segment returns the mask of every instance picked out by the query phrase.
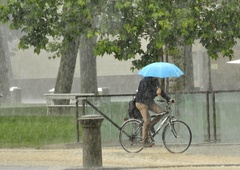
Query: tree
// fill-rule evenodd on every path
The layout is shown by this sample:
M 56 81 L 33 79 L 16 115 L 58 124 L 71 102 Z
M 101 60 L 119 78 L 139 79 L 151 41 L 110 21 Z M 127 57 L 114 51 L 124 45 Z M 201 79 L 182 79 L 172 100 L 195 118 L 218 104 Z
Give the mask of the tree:
M 193 24 L 195 19 L 193 13 L 195 12 L 194 8 L 187 8 L 192 5 L 198 6 L 194 2 L 188 1 L 185 2 L 184 6 L 179 6 L 180 1 L 133 1 L 126 1 L 118 1 L 114 4 L 115 8 L 114 10 L 118 11 L 113 20 L 117 20 L 120 24 L 116 26 L 112 32 L 106 32 L 106 34 L 102 34 L 97 46 L 96 51 L 97 54 L 102 55 L 105 53 L 114 54 L 115 58 L 122 60 L 127 60 L 133 58 L 138 54 L 142 58 L 134 60 L 132 69 L 139 69 L 148 64 L 154 62 L 159 61 L 159 56 L 162 55 L 164 60 L 168 56 L 174 56 L 173 58 L 168 60 L 177 60 L 181 48 L 192 43 L 193 43 L 196 32 L 194 32 L 196 25 Z M 142 47 L 142 42 L 143 40 L 147 42 L 146 47 Z M 186 70 L 182 61 L 180 65 L 182 70 Z
M 4 95 L 3 96 L 3 100 L 5 100 L 6 101 L 9 97 L 9 66 L 7 58 L 4 47 L 4 43 L 3 28 L 4 27 L 0 26 L 0 94 Z
M 63 1 L 61 0 L 24 0 L 26 1 L 17 0 L 15 1 L 8 1 L 6 5 L 0 5 L 0 20 L 5 23 L 9 22 L 11 29 L 19 29 L 23 32 L 23 36 L 20 39 L 19 48 L 26 49 L 30 46 L 34 46 L 34 52 L 39 54 L 41 50 L 47 50 L 54 53 L 53 58 L 57 57 L 61 57 L 61 61 L 57 78 L 55 89 L 55 93 L 69 93 L 71 90 L 75 68 L 77 53 L 79 46 L 81 35 L 87 35 L 89 30 L 87 29 L 91 26 L 92 14 L 90 1 L 78 0 L 80 1 L 68 0 Z
M 98 93 L 97 88 L 97 67 L 96 58 L 93 53 L 94 44 L 96 44 L 96 37 L 88 38 L 84 36 L 81 36 L 81 42 L 85 42 L 80 45 L 80 68 L 81 88 L 81 92 L 88 93 L 93 93 L 97 94 Z M 86 68 L 90 68 L 92 70 L 90 70 Z
M 116 25 L 112 31 L 101 35 L 96 48 L 96 52 L 98 55 L 109 54 L 114 54 L 115 58 L 122 60 L 134 59 L 137 54 L 142 57 L 133 61 L 133 69 L 139 69 L 152 62 L 159 61 L 158 58 L 162 51 L 165 56 L 172 56 L 172 60 L 176 61 L 180 58 L 188 55 L 180 52 L 189 51 L 187 48 L 191 47 L 195 40 L 199 39 L 202 44 L 207 50 L 210 57 L 217 59 L 220 54 L 231 59 L 233 56 L 233 47 L 236 43 L 235 39 L 239 37 L 239 4 L 238 0 L 224 1 L 220 4 L 218 0 L 207 1 L 209 0 L 187 1 L 182 1 L 178 0 L 174 1 L 170 0 L 161 1 L 157 0 L 122 0 L 111 2 L 109 8 L 117 14 L 112 16 L 112 21 L 118 21 L 119 25 Z M 180 64 L 181 68 L 186 71 L 186 60 L 183 59 Z M 145 40 L 147 43 L 146 47 L 141 46 L 141 40 Z M 182 49 L 185 45 L 187 50 Z
M 201 17 L 198 19 L 199 23 L 198 36 L 202 45 L 208 50 L 208 55 L 214 59 L 218 59 L 220 53 L 223 57 L 229 57 L 231 60 L 234 56 L 233 47 L 237 42 L 236 39 L 240 37 L 240 33 L 239 29 L 240 25 L 239 14 L 240 16 L 239 1 L 237 0 L 231 0 L 229 1 L 223 0 L 221 4 L 216 2 L 209 5 L 208 7 L 202 8 Z
M 95 44 L 96 46 L 97 38 L 97 34 L 95 34 L 93 30 L 95 30 L 97 27 L 99 23 L 99 16 L 101 12 L 100 3 L 101 5 L 100 0 L 98 1 L 92 1 L 90 4 L 91 7 L 96 7 L 90 11 L 92 11 L 92 19 L 90 22 L 90 26 L 89 31 L 87 35 L 81 35 L 80 40 L 80 53 L 79 51 L 80 57 L 80 77 L 81 89 L 80 91 L 84 93 L 91 93 L 98 94 L 97 86 L 97 64 L 96 57 L 93 51 Z
M 97 53 L 101 55 L 105 53 L 112 54 L 118 59 L 123 60 L 127 60 L 131 58 L 135 58 L 136 55 L 140 55 L 141 59 L 133 61 L 133 67 L 138 69 L 151 62 L 158 61 L 159 55 L 163 49 L 163 54 L 173 55 L 177 53 L 178 38 L 183 36 L 184 44 L 193 44 L 196 26 L 194 25 L 193 10 L 186 8 L 180 8 L 176 7 L 175 2 L 170 0 L 164 1 L 127 1 L 123 0 L 121 1 L 117 1 L 114 5 L 117 14 L 113 20 L 117 20 L 120 24 L 116 25 L 113 31 L 109 33 L 109 31 L 101 35 L 96 51 Z M 141 45 L 142 40 L 147 41 L 146 50 L 143 50 Z
M 7 38 L 2 35 L 4 35 L 3 30 L 4 32 L 4 28 L 0 23 L 0 94 L 4 95 L 3 96 L 3 100 L 5 100 L 6 101 L 9 97 L 9 84 L 10 70 L 9 68 L 10 64 L 8 57 L 8 53 L 6 53 L 6 49 L 5 47 L 7 46 L 6 43 L 4 43 L 6 39 Z M 0 4 L 4 4 L 4 1 L 0 0 Z
M 24 32 L 24 36 L 20 40 L 19 47 L 24 49 L 34 45 L 35 52 L 38 53 L 43 49 L 49 49 L 57 55 L 53 57 L 60 56 L 63 58 L 60 62 L 68 67 L 73 67 L 74 61 L 70 61 L 69 59 L 75 60 L 77 58 L 69 57 L 67 51 L 77 44 L 80 36 L 84 35 L 86 39 L 99 35 L 98 42 L 94 49 L 95 55 L 103 55 L 104 53 L 113 54 L 116 59 L 123 60 L 134 59 L 133 65 L 132 69 L 139 69 L 145 65 L 155 61 L 159 61 L 159 53 L 168 56 L 172 56 L 172 59 L 179 55 L 179 44 L 187 47 L 194 43 L 194 40 L 199 39 L 202 44 L 207 48 L 209 56 L 217 58 L 221 52 L 224 56 L 232 58 L 233 54 L 232 48 L 236 43 L 235 38 L 239 38 L 239 22 L 238 18 L 239 14 L 238 4 L 238 0 L 224 1 L 219 5 L 217 0 L 213 0 L 183 1 L 178 0 L 174 1 L 170 0 L 161 1 L 157 0 L 131 0 L 105 1 L 104 6 L 102 1 L 91 0 L 85 1 L 81 0 L 77 1 L 71 0 L 62 1 L 58 0 L 24 0 L 26 1 L 17 0 L 15 1 L 9 1 L 7 5 L 0 5 L 0 20 L 4 22 L 10 22 L 11 29 L 20 29 Z M 69 88 L 66 84 L 71 85 L 71 78 L 64 80 L 65 75 L 59 73 L 58 79 L 62 80 L 60 84 L 64 84 L 64 86 L 56 86 L 56 91 L 69 92 Z M 101 15 L 101 21 L 98 28 L 92 27 L 94 15 Z M 147 42 L 146 47 L 142 47 L 142 39 Z M 70 71 L 68 76 L 73 76 L 73 71 Z M 138 54 L 141 58 L 135 59 Z

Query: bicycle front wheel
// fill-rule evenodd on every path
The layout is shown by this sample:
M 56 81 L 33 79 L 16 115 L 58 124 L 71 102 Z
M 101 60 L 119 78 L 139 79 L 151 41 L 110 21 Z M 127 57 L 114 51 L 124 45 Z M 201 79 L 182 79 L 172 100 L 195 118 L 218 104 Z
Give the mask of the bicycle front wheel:
M 141 121 L 135 119 L 131 119 L 127 121 L 121 126 L 119 137 L 119 139 L 120 143 L 124 150 L 130 153 L 135 153 L 139 152 L 143 149 L 142 144 L 142 125 Z
M 191 131 L 189 127 L 186 123 L 183 122 L 178 120 L 175 120 L 170 123 L 166 125 L 163 131 L 162 137 L 163 143 L 165 147 L 169 152 L 174 153 L 182 153 L 186 151 L 189 147 L 191 143 L 192 139 L 192 135 Z

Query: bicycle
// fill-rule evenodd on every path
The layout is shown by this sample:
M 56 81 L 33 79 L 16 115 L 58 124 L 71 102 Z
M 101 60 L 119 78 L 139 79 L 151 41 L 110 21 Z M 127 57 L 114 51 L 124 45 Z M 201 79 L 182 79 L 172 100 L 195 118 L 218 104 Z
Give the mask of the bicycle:
M 148 139 L 150 143 L 154 142 L 154 138 L 158 133 L 159 135 L 159 131 L 163 128 L 162 135 L 162 139 L 164 147 L 170 152 L 173 153 L 182 153 L 184 152 L 190 147 L 192 139 L 192 134 L 190 129 L 188 125 L 184 122 L 180 120 L 178 120 L 173 116 L 170 114 L 172 110 L 171 111 L 171 107 L 172 103 L 161 100 L 159 101 L 166 104 L 166 111 L 162 113 L 158 114 L 151 115 L 151 118 L 161 115 L 163 116 L 160 121 L 161 121 L 160 125 L 158 126 L 156 130 L 153 134 L 149 131 L 148 132 Z M 120 130 L 119 139 L 120 143 L 124 150 L 130 153 L 137 153 L 143 150 L 142 143 L 142 134 L 143 118 L 142 120 L 134 119 L 129 119 L 123 123 Z

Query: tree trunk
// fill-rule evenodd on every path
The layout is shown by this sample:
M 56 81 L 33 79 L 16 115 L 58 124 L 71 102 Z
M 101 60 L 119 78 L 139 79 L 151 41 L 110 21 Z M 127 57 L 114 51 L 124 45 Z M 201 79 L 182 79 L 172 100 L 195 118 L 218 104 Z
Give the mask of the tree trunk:
M 77 40 L 67 43 L 65 44 L 67 44 L 65 49 L 63 50 L 62 54 L 59 68 L 56 82 L 55 89 L 55 93 L 69 93 L 71 92 L 74 74 L 76 64 L 77 54 L 79 46 L 79 39 L 75 39 Z
M 185 73 L 184 76 L 182 76 L 178 78 L 171 78 L 169 81 L 169 88 L 170 90 L 175 92 L 178 91 L 184 91 L 185 87 Z M 185 67 L 184 67 L 185 65 L 185 61 L 184 46 L 181 44 L 180 43 L 178 47 L 179 51 L 179 55 L 172 57 L 173 63 L 177 66 L 184 72 Z
M 184 80 L 185 86 L 185 90 L 186 92 L 193 91 L 194 89 L 194 78 L 193 71 L 192 50 L 192 45 L 188 45 L 190 46 L 185 46 L 184 49 L 185 49 L 184 52 L 185 59 L 184 60 L 184 74 L 185 82 Z
M 79 47 L 79 38 L 77 38 L 77 39 L 71 42 L 66 42 L 62 54 L 59 68 L 56 82 L 55 86 L 55 90 L 54 93 L 70 93 L 72 88 L 73 81 L 76 63 L 77 55 Z M 60 105 L 64 105 L 69 104 L 69 100 L 55 100 L 54 103 Z M 55 112 L 61 113 L 60 114 L 64 112 L 64 108 L 60 108 L 53 112 Z
M 9 65 L 7 61 L 8 61 L 6 57 L 7 57 L 4 49 L 4 42 L 3 38 L 4 39 L 1 25 L 0 28 L 0 94 L 4 95 L 3 96 L 3 100 L 6 101 L 6 99 L 8 99 L 10 94 L 9 93 L 9 69 L 8 67 Z
M 86 36 L 81 36 L 80 55 L 80 78 L 81 90 L 79 90 L 83 93 L 92 93 L 97 94 L 97 75 L 96 56 L 94 56 L 93 52 L 93 48 L 96 43 L 96 37 L 88 38 L 84 37 Z
M 171 79 L 170 83 L 170 87 L 171 91 L 190 91 L 194 89 L 194 83 L 193 70 L 192 51 L 192 47 L 191 45 L 187 46 L 183 46 L 183 45 L 178 47 L 180 52 L 178 56 L 174 56 L 172 59 L 174 64 L 178 66 L 184 73 L 184 75 L 180 77 L 179 78 Z
M 190 91 L 194 89 L 194 83 L 193 70 L 192 51 L 192 45 L 185 45 L 184 42 L 184 38 L 180 36 L 178 37 L 177 38 L 177 43 L 179 52 L 180 52 L 178 56 L 174 56 L 173 59 L 175 64 L 184 72 L 184 76 L 182 76 L 179 78 L 175 79 L 172 83 L 172 88 L 176 91 Z M 182 9 L 186 8 L 187 9 L 189 8 L 189 4 L 188 1 L 176 1 L 175 6 L 177 8 Z
M 188 91 L 192 90 L 194 86 L 193 79 L 193 72 L 192 53 L 192 46 L 188 46 L 180 45 L 179 48 L 180 52 L 179 55 L 173 58 L 174 62 L 184 73 L 184 75 L 178 78 L 173 79 L 173 81 L 171 81 L 170 86 L 173 88 L 169 88 L 175 91 Z M 181 96 L 182 95 L 176 95 L 175 97 L 176 101 L 177 101 L 175 106 L 176 110 L 175 109 L 176 115 L 180 114 L 179 110 L 179 106 L 180 104 L 185 102 Z

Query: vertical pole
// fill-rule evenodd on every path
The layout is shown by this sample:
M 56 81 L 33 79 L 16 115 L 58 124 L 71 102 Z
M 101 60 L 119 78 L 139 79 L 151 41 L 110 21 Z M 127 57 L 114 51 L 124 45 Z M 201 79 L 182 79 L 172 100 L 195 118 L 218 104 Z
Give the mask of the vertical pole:
M 210 116 L 209 109 L 210 111 L 209 106 L 209 91 L 207 91 L 206 94 L 207 108 L 207 141 L 210 142 Z
M 86 99 L 83 99 L 82 102 L 82 114 L 85 115 L 85 111 Z
M 77 96 L 75 97 L 76 103 L 76 131 L 77 143 L 79 143 L 79 124 L 78 120 L 79 116 L 78 105 L 79 101 Z
M 218 141 L 217 140 L 217 136 L 216 132 L 217 134 L 216 125 L 216 112 L 215 97 L 215 93 L 213 90 L 212 94 L 212 98 L 213 112 L 213 124 L 214 128 L 213 126 L 214 130 L 214 142 Z

